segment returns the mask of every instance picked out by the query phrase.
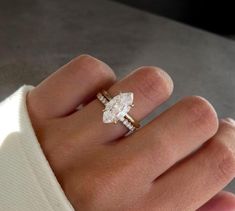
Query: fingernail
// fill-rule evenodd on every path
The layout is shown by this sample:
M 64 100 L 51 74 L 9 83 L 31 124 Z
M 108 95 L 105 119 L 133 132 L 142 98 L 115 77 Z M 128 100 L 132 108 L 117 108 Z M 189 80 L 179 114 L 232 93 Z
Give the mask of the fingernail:
M 234 125 L 235 125 L 235 120 L 229 117 L 225 118 L 224 119 L 224 120 Z

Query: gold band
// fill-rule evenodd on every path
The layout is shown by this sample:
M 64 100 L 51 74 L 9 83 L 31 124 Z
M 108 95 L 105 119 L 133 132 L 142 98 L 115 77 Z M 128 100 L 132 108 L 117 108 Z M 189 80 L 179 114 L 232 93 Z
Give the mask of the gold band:
M 124 118 L 126 118 L 130 123 L 131 121 L 131 123 L 135 128 L 139 128 L 140 127 L 140 123 L 131 116 L 132 115 L 126 114 Z M 105 90 L 103 90 L 101 91 L 104 97 L 109 101 L 113 98 L 111 94 L 107 91 Z

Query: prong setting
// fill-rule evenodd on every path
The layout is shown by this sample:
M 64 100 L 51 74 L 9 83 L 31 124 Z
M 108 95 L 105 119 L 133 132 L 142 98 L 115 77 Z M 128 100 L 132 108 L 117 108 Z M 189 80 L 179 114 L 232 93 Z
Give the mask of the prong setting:
M 134 107 L 133 99 L 135 95 L 131 92 L 124 93 L 120 91 L 119 94 L 113 97 L 106 91 L 103 91 L 103 93 L 98 93 L 97 96 L 98 100 L 106 107 L 102 110 L 103 112 L 103 122 L 106 123 L 112 123 L 117 124 L 118 121 L 120 121 L 131 131 L 133 131 L 139 127 L 139 123 L 135 120 L 129 115 L 128 114 L 129 110 Z

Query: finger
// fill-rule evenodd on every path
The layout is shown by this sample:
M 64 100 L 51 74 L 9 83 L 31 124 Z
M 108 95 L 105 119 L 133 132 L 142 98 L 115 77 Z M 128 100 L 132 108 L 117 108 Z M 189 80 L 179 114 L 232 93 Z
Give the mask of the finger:
M 132 175 L 139 175 L 141 181 L 146 183 L 146 181 L 151 182 L 160 175 L 177 162 L 195 150 L 216 133 L 218 126 L 217 116 L 215 111 L 208 101 L 200 97 L 188 97 L 180 101 L 166 111 L 164 112 L 151 122 L 133 135 L 128 137 L 116 146 L 120 150 L 119 154 L 124 151 L 122 158 L 128 160 L 134 160 L 135 164 L 141 166 L 142 172 L 140 175 L 139 171 L 139 167 L 132 171 Z
M 41 83 L 33 90 L 29 93 L 28 98 L 29 105 L 30 109 L 34 111 L 39 117 L 52 118 L 66 115 L 74 110 L 80 104 L 87 100 L 88 97 L 94 97 L 97 91 L 104 87 L 109 87 L 115 80 L 115 76 L 111 68 L 101 61 L 95 58 L 88 55 L 81 55 L 62 67 Z
M 147 115 L 154 109 L 168 98 L 172 92 L 173 84 L 171 78 L 163 71 L 155 67 L 142 67 L 122 80 L 112 86 L 109 91 L 113 96 L 119 94 L 120 91 L 125 92 L 134 92 L 134 106 L 129 113 L 135 118 L 139 120 L 143 119 Z M 113 123 L 107 124 L 103 123 L 102 118 L 104 106 L 96 99 L 92 102 L 86 106 L 80 111 L 67 118 L 69 126 L 74 133 L 78 135 L 77 139 L 83 139 L 87 144 L 87 140 L 91 142 L 103 143 L 109 141 L 116 139 L 126 133 L 128 131 L 122 123 L 114 124 Z
M 198 211 L 234 211 L 235 209 L 235 195 L 229 192 L 221 191 L 221 192 L 217 194 L 212 198 L 205 204 L 200 208 L 199 207 Z
M 151 201 L 156 208 L 156 206 L 164 207 L 165 210 L 186 210 L 188 211 L 197 209 L 208 201 L 212 197 L 228 184 L 233 178 L 235 174 L 235 125 L 223 120 L 220 124 L 219 130 L 215 136 L 197 152 L 189 158 L 182 161 L 160 177 L 154 182 L 149 193 L 149 197 L 156 200 Z

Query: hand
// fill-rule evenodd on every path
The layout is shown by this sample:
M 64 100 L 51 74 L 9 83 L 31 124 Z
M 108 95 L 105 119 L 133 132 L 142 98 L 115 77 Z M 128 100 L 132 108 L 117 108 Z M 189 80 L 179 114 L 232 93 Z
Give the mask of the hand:
M 120 92 L 130 91 L 134 93 L 134 106 L 129 113 L 138 120 L 142 120 L 152 111 L 169 98 L 173 89 L 173 83 L 170 77 L 163 71 L 158 68 L 149 66 L 141 67 L 122 80 L 117 82 L 113 71 L 104 63 L 90 56 L 82 55 L 61 68 L 40 84 L 28 94 L 27 99 L 28 108 L 32 123 L 41 146 L 47 159 L 66 195 L 76 210 L 84 211 L 134 211 L 138 210 L 185 211 L 195 210 L 199 208 L 204 211 L 228 210 L 235 210 L 235 198 L 233 194 L 225 192 L 217 193 L 232 180 L 235 174 L 235 123 L 230 119 L 218 121 L 216 113 L 208 101 L 199 96 L 186 97 L 161 114 L 148 124 L 129 136 L 123 137 L 127 130 L 121 123 L 115 124 L 103 124 L 102 119 L 102 111 L 104 107 L 96 98 L 96 93 L 103 88 L 108 89 L 113 96 Z M 81 104 L 85 104 L 83 108 L 79 110 L 75 109 Z

